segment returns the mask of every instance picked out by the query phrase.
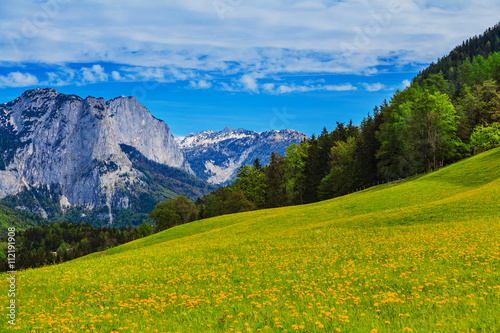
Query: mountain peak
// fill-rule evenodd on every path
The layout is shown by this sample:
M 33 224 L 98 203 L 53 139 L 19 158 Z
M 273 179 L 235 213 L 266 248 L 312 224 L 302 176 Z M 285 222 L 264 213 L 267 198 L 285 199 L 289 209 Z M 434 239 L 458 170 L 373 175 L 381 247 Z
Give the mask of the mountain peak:
M 56 89 L 50 88 L 36 88 L 34 89 L 25 91 L 22 95 L 22 97 L 28 98 L 31 97 L 38 95 L 57 95 L 60 93 L 55 90 Z
M 185 137 L 176 138 L 192 169 L 198 177 L 214 184 L 221 185 L 228 184 L 235 178 L 237 170 L 240 166 L 251 164 L 257 157 L 265 164 L 269 159 L 271 152 L 277 152 L 283 155 L 287 146 L 293 143 L 299 143 L 307 136 L 302 133 L 292 130 L 274 131 L 274 130 L 261 133 L 240 128 L 236 131 L 228 127 L 219 132 L 207 131 L 192 133 Z
M 229 133 L 234 132 L 234 129 L 233 129 L 228 126 L 227 126 L 219 133 Z

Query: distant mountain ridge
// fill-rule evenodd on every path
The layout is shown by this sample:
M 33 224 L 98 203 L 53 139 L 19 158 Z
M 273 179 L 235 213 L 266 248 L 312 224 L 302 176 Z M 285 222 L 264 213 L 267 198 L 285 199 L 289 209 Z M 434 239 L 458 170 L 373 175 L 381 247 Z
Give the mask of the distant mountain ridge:
M 38 194 L 45 193 L 43 197 L 50 197 L 46 200 L 57 203 L 62 213 L 78 205 L 89 210 L 105 210 L 102 215 L 113 221 L 113 208 L 127 209 L 131 207 L 136 199 L 150 190 L 155 181 L 137 169 L 121 145 L 131 147 L 147 160 L 157 164 L 182 170 L 188 179 L 193 172 L 166 124 L 152 116 L 148 110 L 134 97 L 119 97 L 106 101 L 102 98 L 88 97 L 84 99 L 74 95 L 63 95 L 51 88 L 42 89 L 38 88 L 24 93 L 18 98 L 8 103 L 0 104 L 0 198 L 29 192 Z M 37 196 L 29 206 L 23 202 L 29 197 L 25 195 L 17 201 L 17 207 L 39 213 L 46 218 L 54 215 L 58 209 L 53 204 L 50 212 L 46 210 L 48 205 L 40 204 L 42 197 Z M 195 185 L 201 187 L 200 191 L 195 190 L 191 198 L 209 191 L 211 187 L 202 183 Z M 156 200 L 178 195 L 173 190 L 157 194 Z M 8 197 L 10 205 L 16 204 L 15 198 Z
M 279 131 L 273 130 L 260 133 L 240 128 L 236 130 L 227 127 L 220 132 L 207 131 L 192 133 L 184 137 L 175 138 L 179 145 L 196 176 L 213 184 L 220 185 L 224 185 L 229 183 L 236 177 L 236 173 L 239 167 L 250 164 L 257 158 L 258 158 L 264 166 L 268 161 L 272 152 L 276 152 L 284 155 L 286 147 L 294 143 L 299 143 L 308 137 L 304 134 L 297 131 L 288 129 Z

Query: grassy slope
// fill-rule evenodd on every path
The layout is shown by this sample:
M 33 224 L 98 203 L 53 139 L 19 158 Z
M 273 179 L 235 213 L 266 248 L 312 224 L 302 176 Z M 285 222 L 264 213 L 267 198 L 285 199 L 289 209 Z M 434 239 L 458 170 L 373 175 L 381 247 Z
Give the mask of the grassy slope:
M 145 332 L 152 328 L 161 331 L 200 332 L 261 331 L 352 332 L 400 332 L 404 331 L 423 332 L 488 332 L 500 330 L 500 283 L 499 264 L 500 248 L 500 148 L 411 181 L 383 185 L 347 196 L 315 204 L 223 216 L 188 224 L 103 252 L 60 265 L 20 273 L 18 283 L 19 324 L 25 332 L 63 331 L 67 328 L 79 332 Z M 5 314 L 6 293 L 0 293 L 0 310 Z M 6 280 L 1 278 L 0 289 L 7 290 Z
M 5 205 L 0 205 L 0 237 L 5 236 L 8 232 L 8 227 L 14 227 L 18 230 L 24 230 L 28 228 L 33 227 L 40 225 L 49 223 L 49 221 L 36 214 L 31 213 L 26 211 L 18 210 L 4 206 Z

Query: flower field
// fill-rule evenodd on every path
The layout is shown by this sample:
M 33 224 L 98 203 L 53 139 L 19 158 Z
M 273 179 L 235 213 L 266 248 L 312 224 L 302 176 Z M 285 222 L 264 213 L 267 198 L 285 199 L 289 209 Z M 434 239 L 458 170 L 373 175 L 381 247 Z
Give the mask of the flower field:
M 7 324 L 8 284 L 4 273 L 0 281 L 0 310 L 4 319 L 0 324 L 1 332 L 193 332 L 500 332 L 500 149 L 496 149 L 419 178 L 376 187 L 347 196 L 313 204 L 222 216 L 183 225 L 125 245 L 59 265 L 20 272 L 17 276 L 17 326 Z

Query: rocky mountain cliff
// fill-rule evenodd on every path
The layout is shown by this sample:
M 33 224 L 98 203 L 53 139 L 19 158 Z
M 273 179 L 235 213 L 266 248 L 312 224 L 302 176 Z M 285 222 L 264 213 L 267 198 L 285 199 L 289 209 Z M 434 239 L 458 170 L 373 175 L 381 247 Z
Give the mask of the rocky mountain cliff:
M 308 137 L 304 134 L 293 130 L 285 130 L 277 131 L 273 130 L 260 133 L 243 129 L 234 130 L 228 127 L 219 132 L 205 131 L 187 135 L 189 136 L 176 138 L 190 165 L 196 176 L 213 184 L 222 185 L 230 183 L 235 177 L 239 167 L 250 164 L 257 158 L 260 160 L 263 165 L 267 164 L 272 152 L 277 152 L 284 155 L 286 147 L 293 143 L 299 143 Z
M 63 95 L 52 89 L 37 89 L 26 92 L 14 101 L 0 105 L 0 198 L 27 192 L 45 193 L 52 201 L 56 200 L 62 212 L 77 206 L 90 210 L 99 210 L 105 206 L 111 223 L 113 218 L 112 208 L 128 209 L 140 195 L 150 190 L 151 173 L 136 167 L 130 155 L 132 150 L 136 160 L 140 159 L 144 165 L 162 165 L 178 177 L 177 169 L 184 170 L 181 178 L 188 179 L 193 172 L 166 124 L 152 116 L 148 110 L 133 97 L 119 97 L 107 101 L 102 98 L 88 97 L 84 99 L 74 95 Z M 51 214 L 35 195 L 31 200 L 15 200 L 10 197 L 10 203 L 17 202 L 18 207 L 41 213 L 45 217 Z M 191 179 L 192 197 L 206 193 L 211 187 Z M 167 196 L 177 194 L 165 184 L 162 195 Z
M 252 163 L 256 157 L 266 164 L 272 151 L 284 154 L 286 146 L 302 141 L 307 136 L 294 130 L 271 131 L 259 133 L 242 129 L 235 130 L 227 128 L 220 132 L 206 131 L 175 139 L 164 122 L 153 117 L 147 109 L 134 97 L 119 97 L 107 101 L 102 98 L 88 97 L 84 99 L 74 95 L 64 95 L 51 88 L 42 89 L 38 88 L 24 92 L 18 99 L 0 105 L 0 202 L 12 208 L 27 210 L 55 220 L 88 221 L 94 224 L 139 224 L 158 202 L 179 195 L 183 195 L 193 200 L 233 180 L 239 167 Z

